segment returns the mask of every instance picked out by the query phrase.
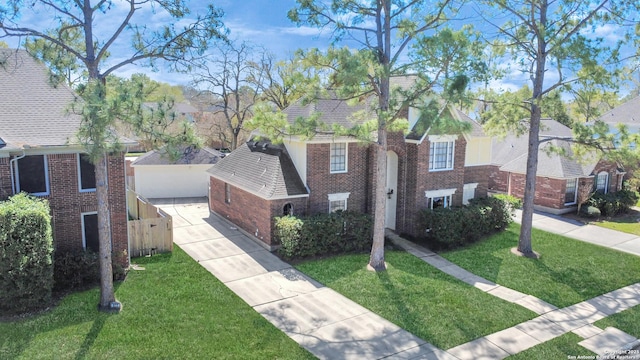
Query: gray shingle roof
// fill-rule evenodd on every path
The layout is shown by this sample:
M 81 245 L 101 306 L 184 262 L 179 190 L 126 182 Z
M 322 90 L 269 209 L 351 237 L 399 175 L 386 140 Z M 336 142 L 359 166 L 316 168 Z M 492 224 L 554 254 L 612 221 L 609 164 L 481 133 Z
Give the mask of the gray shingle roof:
M 522 155 L 527 153 L 528 149 L 528 134 L 518 135 L 511 133 L 502 138 L 493 137 L 492 142 L 492 164 L 501 166 L 509 162 Z M 572 138 L 572 133 L 571 129 L 552 119 L 541 119 L 540 138 L 558 137 L 559 138 Z
M 548 140 L 540 145 L 538 153 L 538 161 L 537 176 L 566 179 L 589 176 L 598 162 L 594 153 L 590 155 L 580 161 L 574 158 L 571 146 L 571 142 L 566 140 L 572 137 L 571 129 L 551 119 L 541 119 L 540 139 L 548 139 L 552 137 L 557 139 Z M 528 150 L 528 134 L 524 134 L 518 137 L 514 134 L 510 134 L 503 138 L 492 138 L 492 164 L 500 166 L 500 170 L 514 173 L 525 174 Z M 564 150 L 565 156 L 549 151 L 551 147 Z
M 194 165 L 209 164 L 213 164 L 217 163 L 219 159 L 223 158 L 225 155 L 219 151 L 205 147 L 200 149 L 196 149 L 192 147 L 183 147 L 180 149 L 181 157 L 174 161 L 171 160 L 168 155 L 161 150 L 154 150 L 146 153 L 135 160 L 132 164 L 136 166 L 143 165 L 185 165 L 189 164 Z
M 213 177 L 269 200 L 305 195 L 309 194 L 284 146 L 262 141 L 258 142 L 251 141 L 243 144 L 219 161 L 208 171 Z
M 335 93 L 331 93 L 329 98 L 322 98 L 304 105 L 301 100 L 292 104 L 283 111 L 287 116 L 287 121 L 292 124 L 300 117 L 306 118 L 314 114 L 319 114 L 319 121 L 328 125 L 338 124 L 346 128 L 350 128 L 359 123 L 361 119 L 354 119 L 354 113 L 364 110 L 369 118 L 374 119 L 376 114 L 371 112 L 367 103 L 360 103 L 352 105 L 345 100 L 336 98 Z
M 603 114 L 599 119 L 604 122 L 610 124 L 618 124 L 618 123 L 630 125 L 630 124 L 639 125 L 640 123 L 640 95 L 626 102 Z
M 68 109 L 76 97 L 73 91 L 63 83 L 54 87 L 49 80 L 49 73 L 45 66 L 34 59 L 23 50 L 0 49 L 0 137 L 8 146 L 3 149 L 22 148 L 25 144 L 32 147 L 47 146 L 61 146 L 77 143 L 75 136 L 78 130 L 81 120 L 80 116 L 68 113 Z
M 590 176 L 597 162 L 593 156 L 581 162 L 574 160 L 571 148 L 571 142 L 559 139 L 555 139 L 541 144 L 538 154 L 538 159 L 537 176 L 567 179 Z M 523 174 L 526 174 L 527 151 L 500 167 L 501 171 Z M 560 148 L 565 151 L 566 157 L 549 151 L 551 147 Z

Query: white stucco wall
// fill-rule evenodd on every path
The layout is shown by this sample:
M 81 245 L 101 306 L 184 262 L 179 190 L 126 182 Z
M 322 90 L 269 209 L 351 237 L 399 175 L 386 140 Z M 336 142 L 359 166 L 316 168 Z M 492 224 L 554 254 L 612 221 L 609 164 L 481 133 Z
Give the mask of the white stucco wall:
M 135 172 L 135 186 L 136 192 L 146 198 L 163 198 L 186 197 L 202 197 L 207 196 L 209 180 L 209 175 L 206 171 L 213 165 L 206 164 L 204 165 L 142 165 L 134 166 Z

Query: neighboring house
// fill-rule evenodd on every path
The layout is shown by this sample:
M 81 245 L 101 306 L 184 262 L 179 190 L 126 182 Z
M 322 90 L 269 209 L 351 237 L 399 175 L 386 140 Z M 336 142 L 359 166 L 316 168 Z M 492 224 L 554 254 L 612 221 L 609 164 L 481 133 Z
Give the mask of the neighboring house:
M 51 209 L 54 244 L 56 251 L 83 249 L 98 250 L 96 185 L 94 167 L 87 159 L 76 137 L 81 121 L 80 116 L 67 111 L 77 95 L 65 84 L 52 85 L 47 68 L 22 50 L 0 49 L 0 199 L 5 199 L 19 192 L 26 192 L 49 201 Z M 114 253 L 128 252 L 127 217 L 125 190 L 124 154 L 114 154 L 108 158 L 109 203 L 111 212 L 112 240 Z M 121 257 L 125 262 L 128 257 Z
M 538 163 L 534 204 L 535 208 L 547 212 L 559 214 L 573 211 L 577 208 L 578 195 L 580 189 L 584 188 L 605 193 L 619 191 L 622 187 L 622 180 L 624 173 L 617 164 L 601 160 L 593 153 L 582 159 L 576 159 L 571 148 L 572 130 L 552 119 L 541 119 L 539 159 Z M 520 198 L 524 197 L 525 180 L 528 149 L 528 134 L 517 136 L 509 133 L 505 138 L 493 138 L 492 162 L 489 180 L 489 188 L 491 192 L 506 193 Z M 563 149 L 562 156 L 555 150 Z
M 617 128 L 619 124 L 625 125 L 631 134 L 635 134 L 640 133 L 640 95 L 608 111 L 595 121 L 601 121 L 608 125 L 610 133 L 615 134 L 619 132 Z
M 212 211 L 228 219 L 270 246 L 277 245 L 272 236 L 273 218 L 287 214 L 306 215 L 344 210 L 368 213 L 373 212 L 375 159 L 374 148 L 353 138 L 337 136 L 333 134 L 319 134 L 308 141 L 296 136 L 287 137 L 282 145 L 274 145 L 268 142 L 249 142 L 241 146 L 211 168 L 210 206 Z M 388 145 L 386 226 L 400 233 L 416 235 L 417 212 L 422 209 L 460 205 L 475 197 L 486 196 L 488 184 L 488 167 L 491 157 L 491 139 L 484 134 L 480 126 L 465 115 L 452 108 L 445 109 L 446 114 L 470 123 L 473 130 L 466 134 L 432 134 L 429 129 L 421 130 L 418 109 L 410 108 L 406 112 L 410 127 L 409 135 L 389 133 Z M 341 100 L 330 98 L 303 105 L 297 102 L 285 110 L 290 123 L 297 118 L 320 114 L 319 120 L 329 125 L 338 124 L 349 127 L 366 117 L 366 105 L 351 106 Z
M 198 149 L 190 146 L 179 149 L 180 156 L 173 161 L 169 155 L 160 150 L 153 150 L 137 158 L 130 166 L 134 169 L 135 191 L 146 198 L 169 198 L 204 197 L 208 195 L 209 179 L 208 169 L 225 155 L 218 151 L 207 148 Z

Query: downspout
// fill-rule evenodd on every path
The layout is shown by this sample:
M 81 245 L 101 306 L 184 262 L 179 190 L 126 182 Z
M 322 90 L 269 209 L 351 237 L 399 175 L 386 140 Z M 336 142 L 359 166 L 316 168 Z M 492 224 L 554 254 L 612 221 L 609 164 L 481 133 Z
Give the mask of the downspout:
M 129 151 L 129 147 L 127 145 L 123 154 L 123 161 L 124 165 L 123 172 L 124 170 L 125 188 L 125 211 L 126 215 L 127 247 L 127 255 L 129 267 L 131 267 L 131 257 L 130 240 L 129 225 L 128 227 L 129 221 L 129 203 L 128 198 L 129 198 L 128 194 L 127 177 L 127 164 L 126 155 Z
M 14 169 L 14 164 L 19 160 L 25 157 L 26 155 L 24 149 L 22 149 L 22 155 L 19 156 L 9 160 L 10 166 L 10 174 L 12 190 L 12 194 L 15 195 L 17 190 L 16 187 Z

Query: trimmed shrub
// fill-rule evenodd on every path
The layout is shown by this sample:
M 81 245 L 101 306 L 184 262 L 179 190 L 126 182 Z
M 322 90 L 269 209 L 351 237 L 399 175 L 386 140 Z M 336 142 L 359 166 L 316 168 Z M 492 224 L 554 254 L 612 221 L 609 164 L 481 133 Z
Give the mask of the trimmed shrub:
M 425 243 L 430 247 L 436 249 L 448 249 L 457 247 L 477 241 L 486 236 L 505 229 L 512 220 L 509 206 L 506 201 L 500 198 L 493 197 L 472 200 L 469 205 L 459 208 L 440 208 L 432 210 L 424 210 L 418 213 L 418 225 L 423 234 L 417 240 Z
M 624 189 L 617 192 L 604 194 L 600 192 L 596 192 L 587 202 L 587 206 L 593 206 L 598 208 L 603 216 L 614 216 L 619 214 L 628 212 L 633 205 L 634 207 L 639 198 L 638 192 L 626 189 Z
M 587 217 L 593 218 L 601 216 L 601 212 L 597 207 L 593 206 L 583 206 L 580 211 L 581 215 Z
M 78 250 L 74 251 L 56 252 L 54 258 L 54 269 L 55 291 L 64 291 L 74 289 L 79 289 L 98 284 L 100 280 L 99 265 L 99 258 L 97 253 L 91 251 Z
M 275 219 L 275 234 L 281 245 L 279 252 L 284 258 L 295 259 L 332 254 L 364 251 L 370 249 L 372 237 L 372 220 L 369 215 L 346 211 L 339 211 L 331 214 L 320 214 L 305 218 L 298 218 L 291 216 L 280 217 Z
M 53 264 L 52 260 L 53 244 L 50 213 L 50 209 L 47 201 L 21 193 L 12 197 L 7 201 L 0 203 L 0 313 L 7 314 L 16 314 L 44 307 L 50 304 L 53 285 Z
M 522 199 L 516 197 L 511 195 L 505 194 L 496 194 L 491 197 L 499 199 L 505 202 L 510 210 L 521 209 L 523 205 Z

